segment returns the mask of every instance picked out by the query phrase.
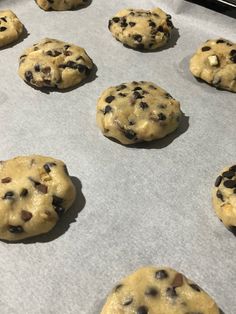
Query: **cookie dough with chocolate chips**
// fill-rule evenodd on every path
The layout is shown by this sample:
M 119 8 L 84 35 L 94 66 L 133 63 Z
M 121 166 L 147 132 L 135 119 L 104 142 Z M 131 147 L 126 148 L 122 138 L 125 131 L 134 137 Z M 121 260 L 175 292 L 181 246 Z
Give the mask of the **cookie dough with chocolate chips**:
M 166 44 L 170 37 L 170 34 L 173 27 L 171 20 L 171 16 L 163 11 L 159 8 L 156 8 L 152 10 L 132 9 L 125 9 L 117 13 L 114 17 L 109 20 L 109 29 L 114 37 L 125 45 L 136 49 L 143 50 L 153 50 L 158 48 Z
M 178 101 L 174 99 L 171 95 L 164 90 L 153 83 L 141 81 L 139 82 L 124 83 L 118 86 L 111 87 L 104 91 L 100 97 L 97 104 L 97 124 L 105 136 L 113 138 L 124 144 L 131 144 L 144 141 L 150 141 L 162 138 L 176 129 L 180 123 L 181 115 L 180 105 Z
M 36 0 L 36 2 L 40 8 L 41 8 L 46 11 L 48 10 L 52 10 L 61 11 L 74 9 L 89 2 L 89 0 Z
M 209 40 L 202 44 L 191 59 L 190 62 L 190 70 L 194 76 L 203 80 L 217 88 L 231 91 L 232 92 L 236 92 L 236 44 L 235 44 L 228 40 L 219 38 L 221 39 Z
M 17 157 L 10 160 L 0 162 L 0 238 L 5 240 L 14 241 L 19 240 L 48 232 L 53 228 L 61 216 L 72 204 L 75 198 L 75 188 L 69 176 L 66 166 L 62 161 L 49 157 L 34 155 L 30 156 Z
M 115 286 L 113 290 L 108 297 L 107 301 L 102 310 L 101 314 L 185 314 L 220 314 L 218 307 L 212 298 L 195 283 L 173 269 L 165 267 L 160 268 L 152 267 L 145 267 L 138 270 L 122 280 L 119 284 Z
M 23 32 L 24 27 L 23 25 L 15 14 L 10 10 L 3 10 L 5 11 L 0 11 L 0 47 L 2 47 L 14 42 L 18 40 L 21 36 Z
M 19 62 L 19 69 L 18 73 L 23 80 L 32 85 L 39 87 L 51 87 L 61 89 L 72 87 L 79 84 L 84 79 L 88 76 L 93 66 L 93 62 L 89 57 L 84 49 L 75 45 L 54 39 L 45 38 L 40 42 L 25 50 L 21 56 Z
M 234 166 L 224 168 L 221 173 L 217 178 L 215 182 L 215 186 L 213 190 L 213 205 L 217 215 L 227 228 L 232 229 L 236 228 L 236 165 L 232 165 Z

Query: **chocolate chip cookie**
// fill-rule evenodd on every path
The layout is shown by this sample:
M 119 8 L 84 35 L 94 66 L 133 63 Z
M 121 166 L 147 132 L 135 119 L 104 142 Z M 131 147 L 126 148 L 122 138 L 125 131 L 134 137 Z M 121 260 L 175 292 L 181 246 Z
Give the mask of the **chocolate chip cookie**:
M 24 27 L 23 25 L 15 14 L 10 10 L 3 10 L 5 11 L 0 11 L 0 47 L 2 47 L 14 42 L 18 40 L 21 36 L 23 32 Z
M 5 240 L 14 241 L 48 232 L 54 227 L 58 220 L 62 215 L 72 204 L 75 198 L 75 188 L 69 176 L 66 166 L 62 161 L 49 157 L 33 155 L 29 156 L 16 157 L 10 160 L 0 162 L 0 238 Z
M 109 29 L 114 37 L 125 45 L 137 49 L 154 50 L 166 44 L 170 37 L 171 32 L 173 25 L 171 20 L 171 16 L 159 8 L 156 8 L 152 10 L 132 9 L 125 9 L 118 12 L 114 17 L 109 20 Z
M 185 314 L 219 314 L 220 312 L 217 305 L 211 297 L 196 284 L 187 278 L 182 274 L 170 268 L 164 267 L 160 268 L 152 267 L 146 267 L 138 270 L 124 279 L 116 285 L 108 297 L 107 301 L 102 310 L 101 314 Z
M 216 87 L 216 88 L 228 90 L 232 92 L 236 92 L 236 44 L 228 40 L 220 38 L 221 39 L 209 40 L 202 44 L 191 59 L 190 62 L 190 70 L 195 77 L 199 78 Z
M 143 141 L 150 141 L 162 138 L 176 129 L 180 123 L 181 115 L 180 105 L 178 101 L 174 99 L 171 95 L 161 88 L 151 82 L 140 81 L 138 82 L 124 83 L 120 85 L 106 89 L 99 98 L 97 105 L 97 123 L 104 135 L 116 139 L 123 144 L 131 144 Z
M 74 9 L 89 2 L 89 0 L 36 0 L 36 2 L 39 6 L 41 8 L 44 10 L 53 10 L 60 11 Z
M 93 62 L 92 61 L 84 49 L 78 46 L 68 43 L 53 39 L 45 38 L 40 42 L 25 50 L 21 56 L 19 62 L 19 69 L 18 73 L 23 80 L 32 85 L 39 87 L 51 87 L 61 89 L 72 87 L 78 84 L 88 76 L 93 66 Z
M 217 177 L 213 191 L 213 205 L 215 209 L 217 215 L 227 228 L 231 229 L 236 227 L 236 165 L 232 165 L 234 166 L 224 168 L 219 176 Z

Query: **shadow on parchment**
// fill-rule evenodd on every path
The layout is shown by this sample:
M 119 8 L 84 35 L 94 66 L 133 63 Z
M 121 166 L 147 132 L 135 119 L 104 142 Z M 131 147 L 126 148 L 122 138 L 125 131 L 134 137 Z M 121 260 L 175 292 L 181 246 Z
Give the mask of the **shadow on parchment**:
M 11 48 L 16 45 L 24 41 L 30 34 L 25 27 L 24 25 L 23 27 L 23 31 L 21 35 L 18 39 L 18 40 L 11 43 L 7 45 L 0 48 L 0 51 L 10 48 Z
M 74 86 L 68 88 L 62 89 L 55 88 L 49 87 L 42 87 L 42 88 L 32 85 L 29 83 L 25 81 L 24 82 L 29 86 L 37 91 L 47 94 L 54 93 L 54 92 L 59 93 L 66 93 L 83 86 L 84 85 L 93 82 L 98 76 L 96 75 L 97 71 L 98 70 L 96 65 L 94 63 L 89 75 L 83 80 L 78 84 Z
M 48 233 L 17 241 L 11 241 L 1 240 L 4 242 L 9 244 L 16 243 L 32 244 L 38 242 L 44 243 L 45 242 L 49 242 L 54 240 L 59 237 L 63 234 L 69 229 L 71 224 L 75 222 L 78 215 L 83 209 L 86 203 L 85 197 L 84 196 L 82 192 L 82 185 L 80 181 L 77 177 L 70 177 L 76 189 L 76 198 L 71 208 L 64 214 L 63 215 L 57 223 L 55 227 L 50 231 Z

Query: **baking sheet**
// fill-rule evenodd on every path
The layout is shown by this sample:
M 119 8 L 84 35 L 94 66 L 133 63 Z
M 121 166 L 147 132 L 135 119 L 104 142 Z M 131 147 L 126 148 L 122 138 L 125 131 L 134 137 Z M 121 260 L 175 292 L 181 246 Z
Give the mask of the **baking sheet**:
M 31 0 L 0 0 L 0 9 L 7 8 L 14 10 L 24 24 L 29 34 L 15 46 L 1 50 L 0 67 L 1 71 L 0 88 L 0 143 L 2 160 L 15 156 L 34 153 L 53 156 L 66 162 L 79 194 L 76 203 L 52 233 L 17 244 L 0 243 L 0 314 L 27 314 L 99 314 L 107 293 L 119 279 L 142 265 L 166 265 L 176 268 L 194 280 L 214 298 L 225 314 L 236 314 L 236 269 L 235 236 L 226 229 L 216 216 L 212 208 L 210 192 L 216 176 L 223 166 L 236 162 L 235 132 L 236 110 L 236 95 L 226 91 L 219 91 L 203 83 L 197 82 L 188 71 L 188 59 L 201 42 L 211 38 L 223 37 L 236 41 L 235 27 L 236 23 L 234 19 L 184 1 L 93 0 L 87 8 L 68 12 L 44 12 Z M 106 87 L 132 80 L 150 80 L 160 85 L 180 101 L 186 117 L 177 132 L 163 140 L 138 148 L 124 147 L 102 136 L 95 123 L 95 107 L 97 98 Z M 45 93 L 30 87 L 17 76 L 18 58 L 24 48 L 32 45 L 44 37 L 55 38 L 82 45 L 93 59 L 97 69 L 90 82 L 68 92 L 56 92 Z M 167 48 L 154 53 L 143 53 L 125 48 L 113 38 L 107 28 L 108 18 L 124 7 L 151 8 L 158 5 L 172 15 L 175 28 L 172 40 Z

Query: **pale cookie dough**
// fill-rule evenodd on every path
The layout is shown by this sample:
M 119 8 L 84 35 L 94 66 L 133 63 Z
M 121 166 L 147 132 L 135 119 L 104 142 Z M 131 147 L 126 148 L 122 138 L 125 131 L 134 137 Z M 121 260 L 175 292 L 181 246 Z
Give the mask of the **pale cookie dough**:
M 104 91 L 100 97 L 97 104 L 97 124 L 105 136 L 114 138 L 123 144 L 131 144 L 143 141 L 150 141 L 162 138 L 176 129 L 180 123 L 181 115 L 180 105 L 178 101 L 174 99 L 171 95 L 164 90 L 153 83 L 141 81 L 139 82 L 124 83 L 118 86 L 111 87 Z
M 109 20 L 109 29 L 114 37 L 125 45 L 137 49 L 153 50 L 162 46 L 166 44 L 170 37 L 170 34 L 173 27 L 171 20 L 171 16 L 163 11 L 159 8 L 156 8 L 152 10 L 132 9 L 125 9 L 117 13 L 114 17 Z
M 196 284 L 184 276 L 173 269 L 165 267 L 160 268 L 152 267 L 145 267 L 138 270 L 122 280 L 113 290 L 108 297 L 107 301 L 102 310 L 101 314 L 219 314 L 220 312 L 217 305 L 211 297 Z
M 220 175 L 217 178 L 215 182 L 215 186 L 213 190 L 213 205 L 217 215 L 227 228 L 232 229 L 236 227 L 236 165 L 232 165 L 234 166 L 224 168 Z
M 93 62 L 89 57 L 84 49 L 78 46 L 68 43 L 53 39 L 45 38 L 40 42 L 25 50 L 20 58 L 19 65 L 19 70 L 18 72 L 21 78 L 30 84 L 39 87 L 51 87 L 61 89 L 72 87 L 78 84 L 88 76 L 93 66 Z
M 49 157 L 33 155 L 19 157 L 9 160 L 0 162 L 0 238 L 5 240 L 14 241 L 48 232 L 53 228 L 61 216 L 72 204 L 75 198 L 75 188 L 69 176 L 66 166 L 62 161 Z
M 195 77 L 199 78 L 216 87 L 216 88 L 228 90 L 232 92 L 236 92 L 236 44 L 233 43 L 225 39 L 209 40 L 202 44 L 191 59 L 190 62 L 190 70 Z
M 47 11 L 48 10 L 53 10 L 60 11 L 74 9 L 81 5 L 83 5 L 89 2 L 89 0 L 36 0 L 36 2 L 40 8 Z
M 14 13 L 10 10 L 2 10 L 4 11 L 0 11 L 0 47 L 2 47 L 14 42 L 18 40 L 21 36 L 23 32 L 24 27 L 23 25 Z

